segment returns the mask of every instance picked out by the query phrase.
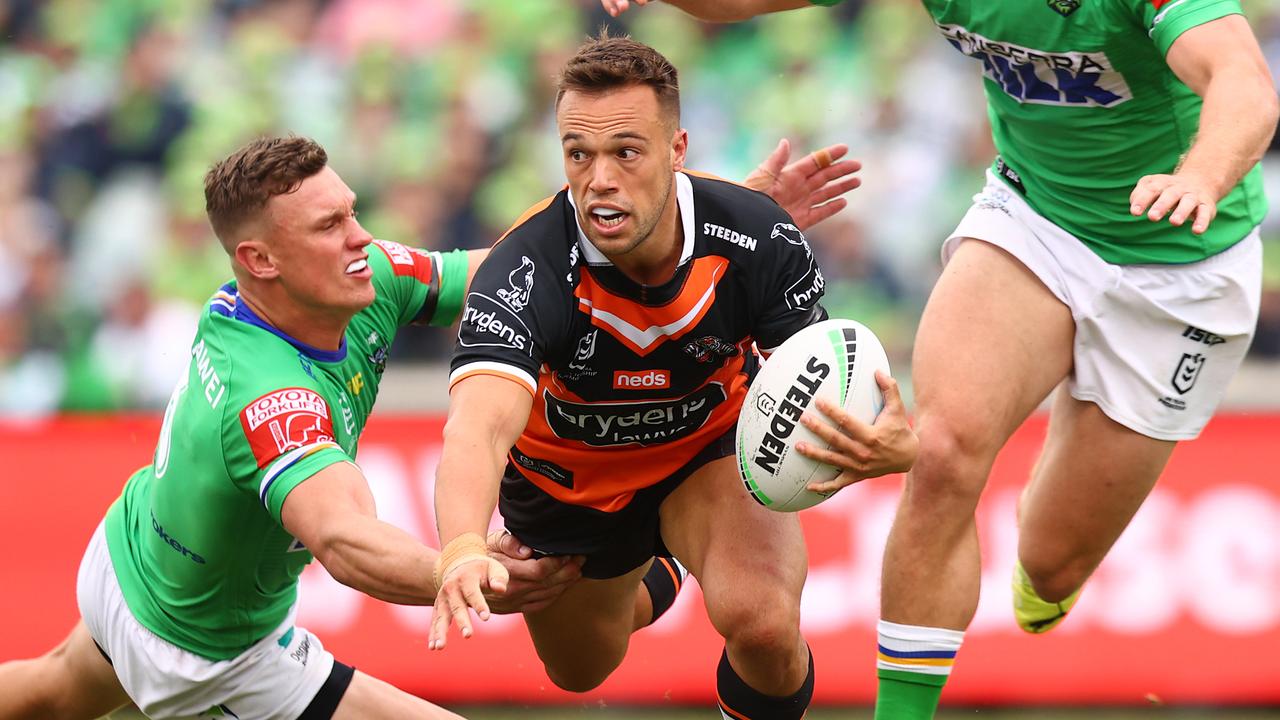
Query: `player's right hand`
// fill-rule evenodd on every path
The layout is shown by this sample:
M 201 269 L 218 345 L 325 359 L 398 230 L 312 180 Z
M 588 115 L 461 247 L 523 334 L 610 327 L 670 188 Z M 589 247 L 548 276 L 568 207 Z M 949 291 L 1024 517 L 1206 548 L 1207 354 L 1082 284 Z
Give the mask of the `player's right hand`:
M 1179 172 L 1171 175 L 1165 174 L 1148 175 L 1141 178 L 1131 193 L 1130 215 L 1140 216 L 1145 213 L 1150 221 L 1159 222 L 1168 214 L 1170 225 L 1181 226 L 1189 219 L 1194 218 L 1191 230 L 1196 235 L 1203 234 L 1216 216 L 1218 196 L 1204 179 L 1187 172 Z
M 490 556 L 499 561 L 509 573 L 509 584 L 505 592 L 485 594 L 492 612 L 500 614 L 533 611 L 545 608 L 555 600 L 575 581 L 581 577 L 581 569 L 586 557 L 580 556 L 548 556 L 535 558 L 533 550 L 519 541 L 515 536 L 505 530 L 500 530 L 489 534 L 487 541 Z
M 647 4 L 648 0 L 601 0 L 602 7 L 613 17 L 616 17 L 627 10 L 633 1 L 638 7 Z
M 445 648 L 450 623 L 456 625 L 464 638 L 469 638 L 473 633 L 470 610 L 474 609 L 480 620 L 485 622 L 490 616 L 490 610 L 484 593 L 488 591 L 503 593 L 507 589 L 509 574 L 502 564 L 492 557 L 485 555 L 468 555 L 444 569 L 435 603 L 427 648 L 434 650 Z

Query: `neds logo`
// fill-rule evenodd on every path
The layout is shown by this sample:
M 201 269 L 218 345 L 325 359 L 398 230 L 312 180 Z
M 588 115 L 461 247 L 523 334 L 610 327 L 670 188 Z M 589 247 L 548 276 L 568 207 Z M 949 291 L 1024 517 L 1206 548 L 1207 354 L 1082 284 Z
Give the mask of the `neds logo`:
M 670 387 L 670 374 L 668 370 L 653 369 L 644 371 L 614 371 L 613 389 L 666 389 Z

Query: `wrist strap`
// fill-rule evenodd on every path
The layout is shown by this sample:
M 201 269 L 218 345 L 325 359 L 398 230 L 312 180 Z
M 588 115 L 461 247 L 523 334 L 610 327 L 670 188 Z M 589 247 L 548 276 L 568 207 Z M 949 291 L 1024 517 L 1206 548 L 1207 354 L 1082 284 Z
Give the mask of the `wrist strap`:
M 444 578 L 454 569 L 463 563 L 482 558 L 488 559 L 486 540 L 476 532 L 469 532 L 458 536 L 446 544 L 442 550 L 437 562 L 434 574 L 434 579 L 437 591 L 441 588 Z

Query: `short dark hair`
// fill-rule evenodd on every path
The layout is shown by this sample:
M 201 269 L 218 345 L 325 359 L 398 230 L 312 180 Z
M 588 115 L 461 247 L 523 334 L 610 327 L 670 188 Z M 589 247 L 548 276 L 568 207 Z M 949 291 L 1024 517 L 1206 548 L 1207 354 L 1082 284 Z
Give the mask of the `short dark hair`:
M 560 73 L 556 99 L 557 109 L 565 93 L 572 90 L 590 94 L 595 94 L 635 85 L 644 85 L 653 89 L 662 108 L 670 113 L 678 126 L 680 111 L 678 73 L 674 66 L 657 51 L 628 37 L 612 37 L 603 28 L 598 35 L 584 43 L 568 61 Z
M 327 164 L 327 152 L 312 139 L 290 135 L 285 137 L 262 137 L 251 142 L 212 166 L 205 176 L 204 184 L 206 211 L 215 234 L 230 252 L 233 248 L 231 244 L 236 233 L 247 221 L 254 219 L 272 197 L 293 192 L 307 179 L 319 173 Z

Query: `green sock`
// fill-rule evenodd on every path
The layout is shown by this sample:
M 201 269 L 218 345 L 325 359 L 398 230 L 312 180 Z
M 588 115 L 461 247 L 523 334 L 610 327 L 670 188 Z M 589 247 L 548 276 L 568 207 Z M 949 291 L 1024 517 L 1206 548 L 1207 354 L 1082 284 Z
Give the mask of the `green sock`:
M 884 669 L 878 669 L 879 678 L 874 720 L 931 720 L 937 708 L 943 686 L 948 676 L 926 674 Z

